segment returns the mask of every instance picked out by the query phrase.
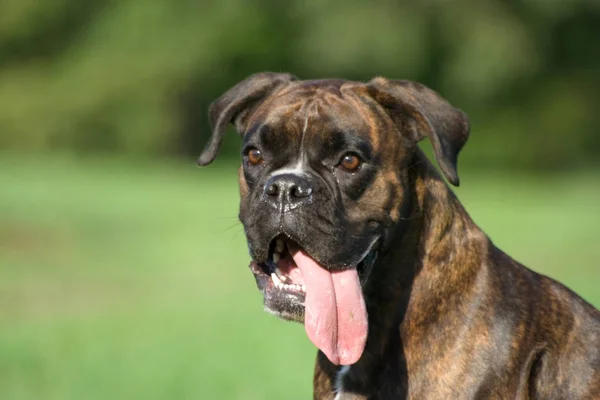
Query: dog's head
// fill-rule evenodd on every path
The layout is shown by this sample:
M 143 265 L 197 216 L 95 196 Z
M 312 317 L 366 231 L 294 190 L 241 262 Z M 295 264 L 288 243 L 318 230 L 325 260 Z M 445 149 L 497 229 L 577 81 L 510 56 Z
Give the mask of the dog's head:
M 228 123 L 233 123 L 243 139 L 242 162 L 239 175 L 241 196 L 240 219 L 243 224 L 252 261 L 250 265 L 263 296 L 266 310 L 285 319 L 303 322 L 312 341 L 336 364 L 353 364 L 361 356 L 367 336 L 367 315 L 361 287 L 367 280 L 386 234 L 399 222 L 408 190 L 408 170 L 418 142 L 427 136 L 431 141 L 438 164 L 449 182 L 458 185 L 456 166 L 457 155 L 467 139 L 469 131 L 467 117 L 429 89 L 417 83 L 376 78 L 367 83 L 332 80 L 299 81 L 289 74 L 261 73 L 252 76 L 233 87 L 210 107 L 210 118 L 214 129 L 212 138 L 198 162 L 202 167 L 215 159 Z

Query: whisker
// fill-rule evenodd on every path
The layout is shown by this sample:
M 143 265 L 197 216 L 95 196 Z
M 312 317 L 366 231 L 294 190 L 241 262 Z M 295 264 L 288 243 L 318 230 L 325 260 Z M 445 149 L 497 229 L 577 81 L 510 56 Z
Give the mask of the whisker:
M 215 230 L 214 232 L 219 234 L 227 232 L 232 230 L 233 229 L 239 227 L 237 226 L 241 226 L 241 222 L 237 222 L 231 225 L 225 227 L 221 229 Z

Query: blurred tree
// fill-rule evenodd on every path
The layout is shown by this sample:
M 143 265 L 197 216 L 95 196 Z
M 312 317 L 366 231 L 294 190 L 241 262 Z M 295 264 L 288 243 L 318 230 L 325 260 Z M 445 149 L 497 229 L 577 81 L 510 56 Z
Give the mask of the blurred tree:
M 600 89 L 600 3 L 595 0 L 485 0 L 401 2 L 319 1 L 165 0 L 144 1 L 134 0 L 82 2 L 78 0 L 5 0 L 0 3 L 0 148 L 28 150 L 68 149 L 81 152 L 100 151 L 146 155 L 173 154 L 198 154 L 210 133 L 205 113 L 210 102 L 242 78 L 259 70 L 290 71 L 302 78 L 333 77 L 367 80 L 376 75 L 417 80 L 429 85 L 471 116 L 473 136 L 460 163 L 482 166 L 502 164 L 522 168 L 567 168 L 597 161 L 600 150 Z M 224 153 L 238 154 L 235 135 L 229 135 Z

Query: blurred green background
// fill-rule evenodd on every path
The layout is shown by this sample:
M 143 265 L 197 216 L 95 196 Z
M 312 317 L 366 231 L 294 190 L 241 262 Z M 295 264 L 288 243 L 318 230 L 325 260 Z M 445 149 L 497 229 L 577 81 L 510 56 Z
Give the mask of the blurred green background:
M 421 81 L 470 115 L 473 133 L 460 158 L 461 186 L 456 192 L 473 217 L 501 248 L 533 269 L 559 279 L 596 306 L 600 306 L 600 246 L 596 245 L 600 232 L 600 3 L 596 0 L 488 0 L 400 2 L 333 1 L 51 0 L 4 0 L 0 2 L 0 399 L 310 399 L 314 350 L 299 325 L 282 322 L 262 312 L 261 299 L 249 270 L 244 236 L 237 219 L 237 177 L 239 137 L 229 134 L 220 158 L 209 168 L 198 170 L 194 163 L 210 133 L 206 112 L 209 103 L 248 74 L 265 70 L 291 72 L 302 78 L 338 77 L 367 80 L 376 75 Z

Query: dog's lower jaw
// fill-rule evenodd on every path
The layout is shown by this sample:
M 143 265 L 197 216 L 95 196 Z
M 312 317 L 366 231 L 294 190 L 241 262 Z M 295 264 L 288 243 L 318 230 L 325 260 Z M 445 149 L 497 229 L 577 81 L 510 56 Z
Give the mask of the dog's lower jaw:
M 289 322 L 295 322 L 303 324 L 304 322 L 304 310 L 303 306 L 298 312 L 285 311 L 275 310 L 271 308 L 267 305 L 264 305 L 264 311 L 274 316 Z

